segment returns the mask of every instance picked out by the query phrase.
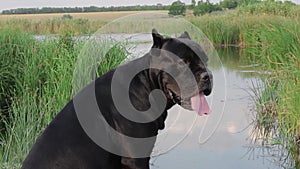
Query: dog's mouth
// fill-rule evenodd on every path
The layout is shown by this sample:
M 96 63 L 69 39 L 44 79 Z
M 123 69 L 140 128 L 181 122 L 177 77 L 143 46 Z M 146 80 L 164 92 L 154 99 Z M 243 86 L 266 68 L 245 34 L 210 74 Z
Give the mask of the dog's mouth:
M 206 90 L 199 92 L 199 93 L 187 98 L 183 99 L 179 96 L 174 93 L 173 91 L 169 90 L 169 94 L 174 103 L 178 104 L 182 107 L 189 110 L 195 111 L 199 114 L 197 115 L 208 115 L 211 111 L 211 110 L 205 97 L 205 95 L 209 95 L 210 93 L 210 91 Z

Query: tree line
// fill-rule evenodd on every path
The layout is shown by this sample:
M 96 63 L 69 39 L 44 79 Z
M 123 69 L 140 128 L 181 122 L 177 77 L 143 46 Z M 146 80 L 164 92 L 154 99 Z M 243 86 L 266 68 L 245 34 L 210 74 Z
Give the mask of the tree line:
M 126 6 L 96 7 L 98 6 L 82 7 L 54 7 L 32 8 L 20 8 L 7 10 L 3 10 L 1 14 L 34 14 L 57 13 L 73 13 L 94 12 L 98 12 L 121 11 L 131 11 L 154 10 L 169 10 L 169 15 L 185 15 L 187 9 L 193 10 L 193 14 L 196 16 L 203 15 L 207 13 L 210 13 L 214 11 L 220 11 L 226 9 L 233 9 L 239 6 L 243 6 L 251 4 L 269 1 L 280 3 L 282 3 L 281 1 L 269 0 L 222 0 L 218 3 L 211 3 L 210 0 L 201 0 L 197 1 L 195 0 L 191 0 L 191 4 L 187 5 L 179 0 L 178 0 L 169 5 L 164 5 L 160 4 L 152 5 L 146 5 Z M 286 3 L 295 4 L 290 1 L 283 1 Z
M 155 5 L 148 5 L 140 6 L 142 5 L 132 6 L 123 6 L 113 7 L 115 6 L 107 7 L 99 7 L 95 6 L 85 7 L 54 7 L 32 8 L 21 8 L 5 10 L 2 11 L 2 14 L 36 14 L 55 13 L 74 13 L 93 12 L 100 12 L 119 11 L 132 11 L 151 10 L 168 10 L 170 6 L 168 5 L 164 5 L 159 4 Z
M 266 2 L 268 1 L 276 3 L 283 3 L 287 4 L 296 5 L 296 4 L 290 1 L 286 1 L 282 2 L 283 1 L 267 0 L 222 0 L 218 3 L 211 3 L 210 0 L 200 0 L 196 2 L 196 0 L 191 0 L 191 5 L 186 5 L 182 2 L 178 0 L 174 2 L 170 6 L 169 10 L 169 14 L 172 15 L 183 15 L 184 17 L 187 8 L 193 10 L 193 14 L 196 16 L 202 15 L 213 12 L 214 11 L 220 11 L 228 9 L 233 9 L 238 7 L 239 6 L 245 6 L 257 3 Z
M 182 2 L 178 0 L 174 2 L 173 2 L 169 9 L 169 14 L 172 15 L 185 15 L 186 9 L 187 8 L 192 9 L 195 16 L 204 15 L 202 14 L 210 13 L 214 11 L 220 11 L 224 9 L 233 9 L 237 7 L 238 6 L 251 4 L 260 2 L 262 0 L 221 0 L 220 3 L 211 3 L 210 0 L 200 0 L 196 2 L 196 0 L 191 0 L 191 5 L 186 5 Z

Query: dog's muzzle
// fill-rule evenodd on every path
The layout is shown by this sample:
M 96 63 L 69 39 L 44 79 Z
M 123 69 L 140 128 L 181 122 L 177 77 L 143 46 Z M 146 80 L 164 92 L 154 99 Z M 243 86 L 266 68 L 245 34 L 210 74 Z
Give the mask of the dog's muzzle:
M 208 71 L 201 73 L 200 86 L 200 91 L 201 91 L 205 94 L 203 95 L 209 96 L 212 91 L 213 81 L 213 77 L 212 72 L 208 70 Z

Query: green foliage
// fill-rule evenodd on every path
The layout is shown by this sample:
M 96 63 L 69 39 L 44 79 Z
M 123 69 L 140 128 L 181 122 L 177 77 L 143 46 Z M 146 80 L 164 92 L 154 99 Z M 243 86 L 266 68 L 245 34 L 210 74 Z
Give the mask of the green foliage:
M 1 103 L 6 104 L 5 108 L 1 107 L 1 110 L 5 110 L 5 115 L 1 111 L 1 122 L 3 127 L 0 136 L 0 168 L 7 169 L 16 168 L 20 168 L 20 164 L 28 153 L 32 145 L 40 134 L 54 117 L 72 97 L 72 81 L 75 64 L 77 61 L 77 57 L 81 50 L 84 42 L 77 40 L 75 45 L 74 40 L 75 37 L 71 34 L 64 31 L 58 38 L 47 38 L 43 40 L 36 40 L 29 34 L 15 30 L 0 30 L 0 79 Z M 119 64 L 127 56 L 124 47 L 120 47 L 116 45 L 109 54 L 109 58 L 105 60 L 100 60 L 96 63 L 100 66 L 97 73 L 100 75 Z M 119 54 L 114 57 L 113 54 Z
M 228 13 L 220 16 L 208 15 L 200 17 L 193 17 L 189 20 L 197 26 L 217 45 L 225 45 L 234 44 L 244 48 L 242 51 L 247 53 L 248 58 L 254 63 L 262 66 L 259 68 L 271 73 L 263 84 L 262 89 L 255 86 L 256 100 L 258 112 L 256 122 L 256 136 L 259 135 L 259 141 L 265 139 L 264 143 L 279 146 L 280 150 L 287 151 L 288 156 L 283 156 L 282 163 L 283 168 L 299 168 L 299 164 L 300 134 L 300 116 L 299 112 L 300 98 L 300 24 L 298 16 L 285 17 L 274 15 L 252 15 L 232 14 Z
M 209 38 L 212 42 L 218 45 L 228 45 L 232 44 L 242 46 L 240 47 L 257 46 L 267 44 L 268 42 L 263 43 L 259 43 L 262 37 L 260 37 L 259 32 L 269 31 L 268 28 L 261 26 L 264 24 L 274 25 L 280 23 L 299 23 L 299 16 L 284 17 L 276 15 L 244 15 L 246 14 L 234 11 L 229 11 L 218 15 L 214 15 L 212 14 L 208 15 L 204 15 L 201 17 L 190 17 L 189 20 L 195 25 L 201 29 Z M 292 36 L 288 36 L 284 38 L 288 38 Z M 277 49 L 285 49 L 281 47 Z M 272 41 L 271 36 L 269 41 Z
M 228 9 L 234 9 L 238 7 L 239 6 L 248 6 L 246 5 L 257 3 L 261 1 L 259 0 L 221 0 L 219 4 L 214 4 L 209 2 L 211 1 L 208 0 L 204 2 L 203 0 L 199 0 L 197 6 L 194 7 L 194 15 L 197 16 L 202 15 L 208 13 L 210 13 L 214 11 L 219 11 L 223 9 L 221 8 Z
M 167 14 L 171 15 L 175 15 L 173 16 L 180 15 L 184 16 L 186 11 L 186 7 L 185 4 L 180 1 L 176 1 L 174 2 L 173 2 L 169 9 L 169 13 Z
M 232 9 L 237 7 L 238 5 L 238 0 L 224 0 L 220 2 L 221 7 L 224 8 Z
M 53 19 L 48 19 L 36 21 L 32 21 L 23 19 L 15 19 L 4 21 L 0 21 L 0 27 L 4 29 L 17 28 L 24 31 L 24 32 L 36 34 L 58 34 L 62 32 L 69 32 L 73 34 L 78 35 L 80 34 L 83 35 L 95 33 L 97 30 L 107 23 L 107 21 L 101 20 L 92 20 L 77 18 L 79 19 L 66 19 L 57 18 Z
M 261 2 L 263 0 L 237 0 L 238 4 L 238 6 L 244 6 L 257 3 Z
M 74 51 L 74 47 L 75 43 L 73 37 L 73 36 L 70 32 L 66 31 L 63 31 L 63 32 L 59 34 L 58 41 L 58 42 L 61 46 L 62 47 L 67 50 L 71 52 L 73 49 Z
M 194 17 L 190 19 L 191 22 L 202 30 L 215 45 L 219 45 L 226 46 L 234 44 L 235 45 L 239 45 L 241 40 L 240 38 L 241 30 L 239 26 L 243 24 L 244 23 L 240 23 L 240 21 L 243 21 L 238 18 L 233 17 L 229 16 L 222 16 L 208 15 L 204 15 L 206 16 L 198 17 Z
M 300 100 L 300 85 L 299 81 L 300 77 L 300 23 L 298 19 L 292 19 L 288 18 L 269 16 L 269 21 L 256 24 L 249 28 L 244 34 L 246 43 L 251 43 L 255 45 L 247 49 L 250 54 L 255 57 L 255 63 L 260 64 L 265 71 L 271 72 L 266 81 L 263 83 L 264 89 L 257 98 L 258 107 L 257 125 L 260 126 L 260 134 L 268 137 L 263 137 L 264 141 L 269 142 L 270 144 L 279 146 L 288 152 L 288 156 L 284 157 L 283 164 L 284 168 L 299 168 L 298 154 L 300 147 L 300 135 L 299 131 L 300 127 L 300 114 L 299 110 Z
M 74 19 L 72 18 L 74 17 L 69 14 L 64 14 L 62 17 L 62 19 Z
M 9 39 L 20 39 L 20 41 L 6 41 L 4 45 L 15 45 L 24 49 L 22 52 L 12 48 L 12 50 L 15 55 L 9 54 L 5 55 L 4 58 L 9 58 L 13 57 L 18 61 L 13 69 L 18 70 L 23 73 L 18 73 L 12 70 L 12 75 L 17 83 L 14 87 L 7 113 L 7 118 L 0 120 L 5 123 L 5 131 L 1 133 L 0 142 L 4 143 L 0 148 L 2 168 L 18 168 L 25 155 L 27 154 L 32 144 L 43 129 L 55 115 L 70 98 L 70 82 L 69 77 L 72 76 L 72 62 L 74 64 L 78 50 L 69 51 L 64 48 L 60 41 L 51 39 L 47 41 L 37 41 L 29 35 L 19 31 L 16 34 L 9 35 Z M 7 35 L 6 31 L 1 31 L 1 35 Z M 9 32 L 15 32 L 15 30 L 10 30 Z M 5 48 L 7 51 L 9 48 Z
M 191 5 L 193 9 L 196 5 L 196 0 L 191 0 Z
M 210 13 L 214 11 L 218 11 L 221 10 L 220 6 L 217 4 L 213 4 L 208 1 L 204 2 L 203 1 L 203 0 L 199 1 L 198 1 L 197 7 L 196 5 L 194 8 L 193 14 L 196 16 L 203 15 L 207 13 Z
M 12 31 L 8 30 L 2 30 L 0 34 L 0 119 L 6 119 L 8 115 L 9 107 L 11 105 L 12 99 L 16 90 L 20 87 L 20 78 L 22 78 L 23 71 L 22 70 L 22 65 L 24 62 L 24 58 L 29 51 L 29 49 L 22 44 L 26 44 L 30 47 L 34 47 L 33 39 L 29 35 L 20 33 L 20 30 L 16 30 Z M 0 121 L 0 129 L 1 127 L 0 133 L 2 133 L 4 128 L 4 121 Z
M 300 15 L 300 6 L 293 3 L 289 1 L 281 2 L 283 1 L 272 1 L 268 0 L 270 1 L 263 1 L 258 3 L 254 3 L 249 5 L 244 6 L 240 8 L 239 9 L 239 13 L 244 14 L 242 13 L 258 15 L 262 14 L 275 15 L 285 16 L 294 17 L 299 17 Z
M 105 54 L 101 61 L 102 64 L 99 65 L 97 73 L 97 76 L 101 76 L 103 74 L 107 72 L 112 68 L 116 67 L 117 66 L 121 63 L 123 62 L 123 61 L 129 54 L 126 48 L 123 44 L 117 43 L 115 44 L 114 44 L 112 48 Z

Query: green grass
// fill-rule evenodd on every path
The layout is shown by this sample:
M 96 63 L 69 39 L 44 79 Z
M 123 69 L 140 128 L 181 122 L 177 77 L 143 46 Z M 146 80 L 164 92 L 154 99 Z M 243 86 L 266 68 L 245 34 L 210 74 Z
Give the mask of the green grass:
M 300 165 L 298 160 L 300 143 L 300 135 L 299 131 L 300 125 L 300 114 L 299 110 L 300 102 L 300 85 L 299 81 L 300 77 L 300 38 L 300 25 L 299 21 L 292 22 L 288 20 L 281 20 L 283 22 L 262 24 L 258 29 L 253 29 L 247 33 L 247 38 L 259 45 L 248 48 L 251 55 L 255 57 L 255 62 L 261 64 L 263 69 L 272 73 L 264 83 L 265 90 L 262 91 L 262 95 L 257 97 L 258 109 L 257 125 L 264 128 L 262 135 L 267 136 L 265 139 L 271 139 L 273 144 L 277 144 L 283 147 L 289 152 L 288 161 L 284 165 L 295 166 L 297 169 Z
M 17 28 L 21 30 L 23 30 L 29 33 L 40 34 L 58 34 L 63 32 L 66 31 L 70 32 L 75 35 L 88 35 L 96 32 L 96 31 L 107 23 L 107 21 L 103 20 L 91 20 L 79 18 L 77 19 L 72 19 L 52 18 L 54 19 L 50 19 L 34 21 L 23 19 L 1 20 L 0 19 L 0 24 L 1 28 L 8 29 L 14 27 L 12 28 Z
M 187 18 L 188 20 L 202 30 L 213 43 L 218 46 L 224 46 L 237 45 L 241 47 L 249 47 L 254 46 L 261 45 L 260 40 L 256 36 L 261 32 L 268 32 L 266 25 L 273 26 L 284 26 L 288 25 L 292 27 L 296 27 L 298 22 L 300 21 L 296 18 L 288 18 L 280 16 L 274 15 L 264 15 L 260 16 L 250 15 L 242 15 L 232 14 L 228 13 L 230 14 L 225 14 L 220 16 L 210 15 L 205 15 L 201 17 L 191 17 Z M 291 25 L 294 24 L 294 26 Z
M 264 81 L 263 85 L 263 89 L 257 90 L 255 91 L 256 95 L 257 113 L 255 124 L 255 131 L 256 135 L 259 134 L 259 137 L 255 137 L 256 141 L 262 142 L 265 145 L 270 145 L 279 147 L 283 152 L 276 152 L 280 155 L 280 153 L 285 155 L 281 157 L 283 161 L 281 165 L 285 168 L 299 168 L 299 154 L 300 140 L 299 125 L 300 127 L 299 118 L 300 115 L 299 110 L 300 98 L 299 94 L 300 90 L 299 84 L 295 84 L 293 77 L 298 76 L 299 79 L 299 70 L 296 76 L 292 74 L 287 75 L 281 74 L 277 71 L 273 73 L 279 73 L 269 77 Z
M 286 17 L 300 17 L 300 7 L 294 4 L 287 1 L 283 3 L 284 2 L 268 1 L 264 1 L 262 2 L 253 4 L 240 7 L 238 10 L 238 13 L 242 14 L 261 15 L 278 15 Z
M 33 39 L 31 35 L 17 30 L 2 30 L 0 33 L 1 54 L 0 52 L 1 74 L 1 81 L 0 85 L 1 93 L 1 106 L 2 125 L 5 129 L 1 131 L 0 140 L 0 154 L 1 168 L 19 168 L 23 160 L 28 153 L 31 147 L 37 138 L 53 118 L 72 97 L 72 90 L 73 74 L 78 56 L 84 45 L 83 40 L 75 43 L 72 34 L 66 33 L 61 34 L 57 39 L 50 38 L 40 41 Z M 92 63 L 99 67 L 97 74 L 99 76 L 114 67 L 120 64 L 126 57 L 125 47 L 120 43 L 107 52 L 105 59 L 100 60 L 96 63 Z M 119 53 L 114 57 L 109 57 L 114 53 Z

